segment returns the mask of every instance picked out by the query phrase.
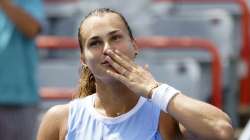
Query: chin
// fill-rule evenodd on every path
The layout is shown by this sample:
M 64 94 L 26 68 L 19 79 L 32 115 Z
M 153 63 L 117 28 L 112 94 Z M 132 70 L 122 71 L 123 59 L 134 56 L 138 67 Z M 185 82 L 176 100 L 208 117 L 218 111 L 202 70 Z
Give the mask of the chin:
M 100 81 L 107 82 L 111 82 L 118 81 L 112 77 L 104 72 L 102 72 L 97 75 L 94 76 L 100 80 Z
M 116 81 L 116 80 L 105 72 L 107 70 L 115 71 L 111 66 L 105 65 L 103 67 L 103 65 L 99 67 L 94 71 L 93 72 L 93 73 L 95 77 L 96 78 L 102 81 Z

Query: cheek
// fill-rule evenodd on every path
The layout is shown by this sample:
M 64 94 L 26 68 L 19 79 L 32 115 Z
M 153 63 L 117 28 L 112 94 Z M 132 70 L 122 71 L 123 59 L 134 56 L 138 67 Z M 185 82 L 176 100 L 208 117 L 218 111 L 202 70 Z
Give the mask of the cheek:
M 97 56 L 99 55 L 94 55 L 96 54 L 91 52 L 87 50 L 85 52 L 85 63 L 89 66 L 91 67 L 97 60 Z

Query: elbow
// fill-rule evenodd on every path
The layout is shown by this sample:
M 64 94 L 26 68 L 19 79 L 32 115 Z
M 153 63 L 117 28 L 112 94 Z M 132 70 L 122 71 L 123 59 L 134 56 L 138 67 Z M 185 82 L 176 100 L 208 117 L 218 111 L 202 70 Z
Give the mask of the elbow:
M 34 27 L 27 33 L 27 37 L 32 39 L 36 37 L 41 31 L 41 27 L 40 26 L 36 26 Z
M 217 138 L 215 139 L 222 140 L 233 140 L 234 138 L 234 131 L 232 126 L 231 123 L 230 123 L 226 121 L 222 121 L 218 122 L 218 123 L 216 127 L 215 133 Z

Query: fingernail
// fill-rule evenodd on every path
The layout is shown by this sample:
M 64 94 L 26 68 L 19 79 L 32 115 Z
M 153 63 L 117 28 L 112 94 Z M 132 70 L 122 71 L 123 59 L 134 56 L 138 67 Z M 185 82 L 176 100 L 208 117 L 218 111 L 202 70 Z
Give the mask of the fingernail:
M 112 52 L 113 51 L 109 49 L 106 51 L 108 54 Z

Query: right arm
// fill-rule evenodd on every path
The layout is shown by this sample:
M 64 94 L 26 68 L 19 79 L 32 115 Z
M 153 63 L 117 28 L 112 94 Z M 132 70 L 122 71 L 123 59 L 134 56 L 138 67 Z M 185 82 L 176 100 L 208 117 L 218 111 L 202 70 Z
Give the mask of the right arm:
M 42 28 L 40 24 L 32 15 L 27 12 L 22 8 L 12 3 L 11 0 L 0 0 L 0 9 L 5 12 L 5 13 L 12 22 L 16 25 L 17 29 L 18 29 L 25 35 L 30 38 L 34 38 L 41 30 L 41 28 Z
M 137 95 L 152 99 L 152 102 L 159 106 L 162 110 L 167 111 L 172 118 L 172 120 L 175 120 L 181 124 L 185 129 L 183 136 L 188 136 L 190 131 L 191 132 L 190 136 L 196 136 L 203 139 L 220 140 L 231 140 L 233 137 L 233 130 L 230 118 L 221 110 L 207 103 L 193 99 L 182 94 L 178 91 L 171 87 L 167 85 L 160 85 L 157 89 L 156 87 L 157 83 L 151 73 L 143 68 L 134 63 L 132 60 L 125 55 L 117 51 L 109 50 L 108 49 L 107 54 L 112 58 L 107 60 L 115 70 L 115 71 L 106 70 L 107 74 L 117 79 L 127 86 L 132 91 Z M 177 129 L 175 122 L 173 121 L 172 125 L 174 125 Z M 172 133 L 178 134 L 177 131 Z M 157 90 L 154 93 L 153 89 Z M 156 94 L 158 96 L 152 96 Z M 169 122 L 170 119 L 165 122 Z
M 45 115 L 42 120 L 41 124 L 40 124 L 37 136 L 37 140 L 61 140 L 65 139 L 65 137 L 67 130 L 66 130 L 68 114 L 69 110 L 69 106 L 68 104 L 66 105 L 58 105 L 51 108 Z

